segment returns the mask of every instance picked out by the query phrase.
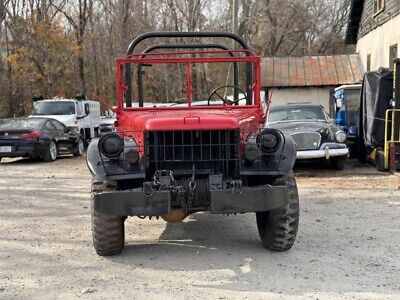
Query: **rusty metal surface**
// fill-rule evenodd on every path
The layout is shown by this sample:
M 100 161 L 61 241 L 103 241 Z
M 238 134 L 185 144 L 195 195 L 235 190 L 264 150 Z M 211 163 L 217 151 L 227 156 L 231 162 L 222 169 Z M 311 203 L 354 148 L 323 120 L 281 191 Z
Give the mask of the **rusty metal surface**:
M 363 69 L 358 54 L 351 54 L 347 55 L 316 56 L 294 57 L 268 57 L 262 59 L 261 68 L 261 85 L 264 87 L 293 87 L 316 86 L 335 86 L 345 84 L 354 84 L 362 81 Z

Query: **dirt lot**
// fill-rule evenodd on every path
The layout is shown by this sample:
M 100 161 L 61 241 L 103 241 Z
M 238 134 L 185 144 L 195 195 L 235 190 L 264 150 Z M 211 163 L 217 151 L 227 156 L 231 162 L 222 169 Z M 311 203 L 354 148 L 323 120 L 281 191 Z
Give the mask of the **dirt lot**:
M 285 253 L 273 253 L 263 249 L 258 237 L 253 214 L 234 216 L 211 216 L 207 214 L 195 214 L 180 224 L 170 225 L 162 221 L 128 218 L 126 229 L 126 248 L 122 255 L 103 259 L 95 254 L 91 244 L 89 200 L 90 177 L 83 158 L 63 158 L 51 164 L 28 160 L 9 160 L 0 164 L 0 298 L 102 298 L 139 297 L 154 298 L 275 299 L 303 298 L 308 299 L 340 298 L 349 299 L 400 299 L 400 177 L 377 173 L 373 168 L 352 162 L 343 173 L 311 168 L 296 169 L 301 205 L 301 221 L 297 241 L 293 249 Z

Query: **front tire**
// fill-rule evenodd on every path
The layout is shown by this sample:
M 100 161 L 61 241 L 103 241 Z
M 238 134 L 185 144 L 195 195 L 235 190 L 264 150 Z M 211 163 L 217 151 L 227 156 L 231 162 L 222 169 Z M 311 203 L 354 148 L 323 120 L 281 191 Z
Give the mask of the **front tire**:
M 73 154 L 75 157 L 82 156 L 84 152 L 85 145 L 83 139 L 81 138 L 80 137 L 75 148 L 73 152 Z
M 94 210 L 94 194 L 102 192 L 116 190 L 116 184 L 113 182 L 108 182 L 92 181 L 91 206 L 91 215 L 92 231 L 93 245 L 98 255 L 103 256 L 109 256 L 119 254 L 123 250 L 125 241 L 125 234 L 124 225 L 125 217 L 116 216 L 103 214 Z
M 297 186 L 293 173 L 278 179 L 274 185 L 282 186 L 283 185 L 287 186 L 289 190 L 289 202 L 286 206 L 276 209 L 264 212 L 257 212 L 256 215 L 257 224 L 259 235 L 264 246 L 266 249 L 274 251 L 285 251 L 291 248 L 294 244 L 298 229 L 299 217 L 299 200 Z
M 330 165 L 331 163 L 331 168 L 335 170 L 343 170 L 346 162 L 347 158 L 346 156 L 340 156 L 342 157 L 337 157 L 331 158 Z
M 380 172 L 384 172 L 386 171 L 385 166 L 384 152 L 380 150 L 378 150 L 376 151 L 375 162 L 376 170 Z
M 43 160 L 46 162 L 51 162 L 56 160 L 58 152 L 56 143 L 52 139 L 49 144 L 47 149 L 46 150 L 45 154 L 43 156 Z

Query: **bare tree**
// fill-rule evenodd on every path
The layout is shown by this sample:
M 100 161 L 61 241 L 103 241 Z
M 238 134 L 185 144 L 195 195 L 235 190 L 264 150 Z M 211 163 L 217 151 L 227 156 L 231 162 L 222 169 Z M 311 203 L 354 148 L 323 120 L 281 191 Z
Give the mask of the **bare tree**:
M 63 0 L 60 4 L 52 4 L 58 11 L 62 13 L 74 30 L 75 34 L 77 48 L 78 70 L 80 82 L 80 88 L 82 92 L 86 92 L 85 69 L 85 58 L 83 53 L 85 38 L 86 29 L 89 18 L 92 12 L 93 6 L 93 0 L 78 0 L 78 4 L 68 5 L 69 4 L 67 0 Z
M 111 101 L 115 96 L 114 58 L 124 54 L 129 43 L 136 35 L 149 31 L 230 31 L 232 9 L 229 1 L 211 0 L 113 0 L 0 0 L 0 116 L 29 113 L 30 102 L 23 99 L 30 99 L 33 94 L 72 96 L 79 89 L 86 92 L 94 90 Z M 343 53 L 348 50 L 345 46 L 343 40 L 349 8 L 349 0 L 239 0 L 238 32 L 247 40 L 255 52 L 263 56 L 304 55 L 335 53 Z M 184 71 L 178 68 L 173 77 L 166 76 L 169 67 L 165 65 L 165 72 L 150 74 L 145 84 L 150 94 L 164 101 L 179 96 L 184 84 L 181 79 Z M 193 68 L 194 90 L 200 92 L 213 84 L 222 71 L 203 66 Z M 191 42 L 178 39 L 168 41 L 175 43 Z M 195 94 L 194 98 L 204 96 Z

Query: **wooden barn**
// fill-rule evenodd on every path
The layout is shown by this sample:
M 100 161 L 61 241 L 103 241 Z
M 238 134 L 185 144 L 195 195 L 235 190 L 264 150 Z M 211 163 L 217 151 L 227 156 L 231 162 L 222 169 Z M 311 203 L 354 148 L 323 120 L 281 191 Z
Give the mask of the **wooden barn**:
M 331 102 L 333 90 L 340 85 L 355 84 L 362 81 L 363 69 L 358 54 L 350 54 L 348 55 L 316 56 L 294 57 L 268 57 L 262 59 L 261 72 L 261 85 L 272 105 L 282 105 L 303 103 L 316 104 L 321 104 L 329 111 L 331 107 Z

